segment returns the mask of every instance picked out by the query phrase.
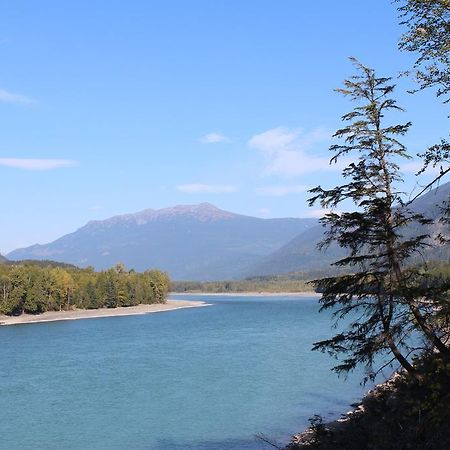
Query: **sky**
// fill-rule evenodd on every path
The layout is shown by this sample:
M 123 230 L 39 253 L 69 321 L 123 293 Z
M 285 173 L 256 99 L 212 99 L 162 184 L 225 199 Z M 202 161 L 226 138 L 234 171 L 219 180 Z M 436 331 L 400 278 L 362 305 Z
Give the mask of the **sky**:
M 341 125 L 340 117 L 354 107 L 333 90 L 355 72 L 347 57 L 354 56 L 383 76 L 395 77 L 397 101 L 407 110 L 394 118 L 396 122 L 414 122 L 405 142 L 413 156 L 446 135 L 448 128 L 448 110 L 429 91 L 413 95 L 406 93 L 414 84 L 405 77 L 397 79 L 398 73 L 410 67 L 414 56 L 399 52 L 397 44 L 402 31 L 395 5 L 389 0 L 325 0 L 317 3 L 297 0 L 127 0 L 27 1 L 7 0 L 0 3 L 0 187 L 1 191 L 0 254 L 32 244 L 49 242 L 84 225 L 88 221 L 146 209 L 209 202 L 223 209 L 258 217 L 315 217 L 322 212 L 307 206 L 308 190 L 315 186 L 332 187 L 341 181 L 338 167 L 329 165 L 331 136 Z M 417 162 L 403 166 L 406 190 L 411 190 L 427 179 L 416 180 Z

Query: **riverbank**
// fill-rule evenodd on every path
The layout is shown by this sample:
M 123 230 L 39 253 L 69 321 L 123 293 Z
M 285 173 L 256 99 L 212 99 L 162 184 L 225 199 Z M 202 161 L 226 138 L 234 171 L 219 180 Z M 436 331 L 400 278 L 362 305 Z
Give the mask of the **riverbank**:
M 283 450 L 330 450 L 350 450 L 373 449 L 385 450 L 398 449 L 417 449 L 442 450 L 450 448 L 450 394 L 448 388 L 450 381 L 450 362 L 433 354 L 417 361 L 415 367 L 417 371 L 416 377 L 409 375 L 404 372 L 396 373 L 387 381 L 378 385 L 364 396 L 360 404 L 355 405 L 355 409 L 345 414 L 334 422 L 324 423 L 319 415 L 311 419 L 311 427 L 293 437 L 291 443 Z
M 166 303 L 145 304 L 127 307 L 108 308 L 84 310 L 79 309 L 68 311 L 50 311 L 37 315 L 23 314 L 19 316 L 12 316 L 0 315 L 0 325 L 11 325 L 46 322 L 85 319 L 89 319 L 105 317 L 113 317 L 133 315 L 140 315 L 160 312 L 171 311 L 179 309 L 199 307 L 210 306 L 210 305 L 202 301 L 168 300 Z
M 320 298 L 321 294 L 319 293 L 306 291 L 292 292 L 268 292 L 260 291 L 256 292 L 248 291 L 243 292 L 215 292 L 211 293 L 203 292 L 171 292 L 170 295 L 175 295 L 194 296 L 198 297 L 203 296 L 230 296 L 237 297 L 235 296 L 252 297 L 277 297 L 281 296 L 286 297 L 313 297 Z

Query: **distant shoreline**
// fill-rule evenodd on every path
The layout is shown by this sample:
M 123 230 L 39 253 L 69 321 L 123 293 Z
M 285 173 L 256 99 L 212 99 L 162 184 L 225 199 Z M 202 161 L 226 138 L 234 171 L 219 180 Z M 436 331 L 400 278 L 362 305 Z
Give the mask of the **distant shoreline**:
M 200 301 L 169 300 L 165 303 L 145 304 L 135 306 L 111 308 L 93 309 L 88 310 L 82 309 L 67 311 L 50 311 L 37 315 L 27 314 L 23 314 L 19 316 L 12 316 L 0 315 L 0 325 L 6 326 L 13 325 L 71 320 L 90 319 L 106 317 L 115 317 L 135 315 L 141 315 L 160 312 L 171 311 L 180 309 L 210 306 L 210 304 Z
M 215 293 L 199 292 L 170 292 L 169 296 L 170 295 L 176 295 L 199 296 L 238 296 L 261 297 L 276 297 L 280 296 L 299 297 L 321 297 L 320 293 L 304 291 L 298 292 L 264 292 L 260 291 L 256 292 L 246 291 L 248 292 L 225 292 L 221 293 L 213 292 Z

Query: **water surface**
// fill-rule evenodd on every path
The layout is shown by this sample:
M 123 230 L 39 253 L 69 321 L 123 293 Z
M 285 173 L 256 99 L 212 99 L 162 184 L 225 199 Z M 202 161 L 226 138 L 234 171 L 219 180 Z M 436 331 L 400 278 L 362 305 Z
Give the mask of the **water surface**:
M 314 341 L 331 336 L 329 314 L 319 313 L 317 299 L 300 297 L 201 297 L 214 306 L 145 315 L 20 325 L 0 328 L 0 449 L 56 449 L 249 450 L 267 448 L 254 438 L 255 434 L 262 433 L 281 443 L 287 443 L 290 435 L 303 429 L 312 415 L 317 412 L 326 417 L 336 417 L 365 391 L 359 384 L 360 373 L 344 381 L 329 371 L 332 362 L 328 356 L 309 350 Z

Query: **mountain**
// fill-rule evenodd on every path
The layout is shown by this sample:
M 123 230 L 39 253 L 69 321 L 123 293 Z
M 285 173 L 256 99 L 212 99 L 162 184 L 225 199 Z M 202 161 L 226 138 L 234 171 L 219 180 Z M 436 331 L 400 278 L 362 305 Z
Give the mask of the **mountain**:
M 183 205 L 157 210 L 149 209 L 133 214 L 120 215 L 101 221 L 92 221 L 76 231 L 48 244 L 38 245 L 16 250 L 7 255 L 9 259 L 48 259 L 77 265 L 81 267 L 93 266 L 97 269 L 108 268 L 121 261 L 129 268 L 144 270 L 155 267 L 168 271 L 173 279 L 211 280 L 240 278 L 263 257 L 274 252 L 300 233 L 316 225 L 317 219 L 263 219 L 236 214 L 219 209 L 207 202 L 197 205 Z
M 327 251 L 318 250 L 317 246 L 324 236 L 324 229 L 320 224 L 312 227 L 295 237 L 279 249 L 271 254 L 261 258 L 246 274 L 247 277 L 262 275 L 276 275 L 294 272 L 307 272 L 328 267 L 335 261 L 344 255 L 344 251 L 336 245 L 332 245 Z
M 6 262 L 7 260 L 5 257 L 0 254 L 0 264 Z
M 13 251 L 7 257 L 14 260 L 23 259 L 53 260 L 77 265 L 83 267 L 92 266 L 98 269 L 108 268 L 122 261 L 127 267 L 142 270 L 155 267 L 168 271 L 174 280 L 221 280 L 263 275 L 271 275 L 327 269 L 331 263 L 344 256 L 344 251 L 335 244 L 325 251 L 318 251 L 317 244 L 322 240 L 324 229 L 315 219 L 263 219 L 236 214 L 219 209 L 207 202 L 197 205 L 183 205 L 157 210 L 149 209 L 133 214 L 120 215 L 101 221 L 93 221 L 76 231 L 46 245 L 38 245 Z M 419 212 L 435 221 L 424 229 L 414 225 L 408 230 L 408 234 L 426 233 L 434 236 L 447 231 L 448 227 L 437 221 L 442 203 L 450 198 L 450 182 L 417 198 L 410 207 L 414 211 Z M 423 253 L 426 259 L 450 259 L 450 245 L 438 245 L 435 240 L 432 246 Z
M 450 181 L 422 195 L 413 201 L 411 208 L 416 212 L 423 214 L 427 217 L 435 220 L 440 217 L 441 213 L 440 209 L 443 205 L 443 203 L 450 200 Z
M 273 253 L 262 258 L 247 272 L 246 276 L 283 274 L 293 272 L 305 272 L 329 267 L 331 263 L 345 256 L 344 250 L 335 245 L 331 245 L 326 251 L 317 250 L 317 246 L 323 238 L 324 228 L 319 224 L 304 231 Z M 435 222 L 426 227 L 412 226 L 408 231 L 408 235 L 427 234 L 434 237 L 441 233 L 448 233 L 448 227 L 437 220 L 440 216 L 442 204 L 450 199 L 450 181 L 422 195 L 413 201 L 409 207 L 413 211 L 422 214 Z M 424 251 L 424 257 L 427 259 L 450 260 L 450 245 L 439 245 L 434 240 L 432 246 Z

